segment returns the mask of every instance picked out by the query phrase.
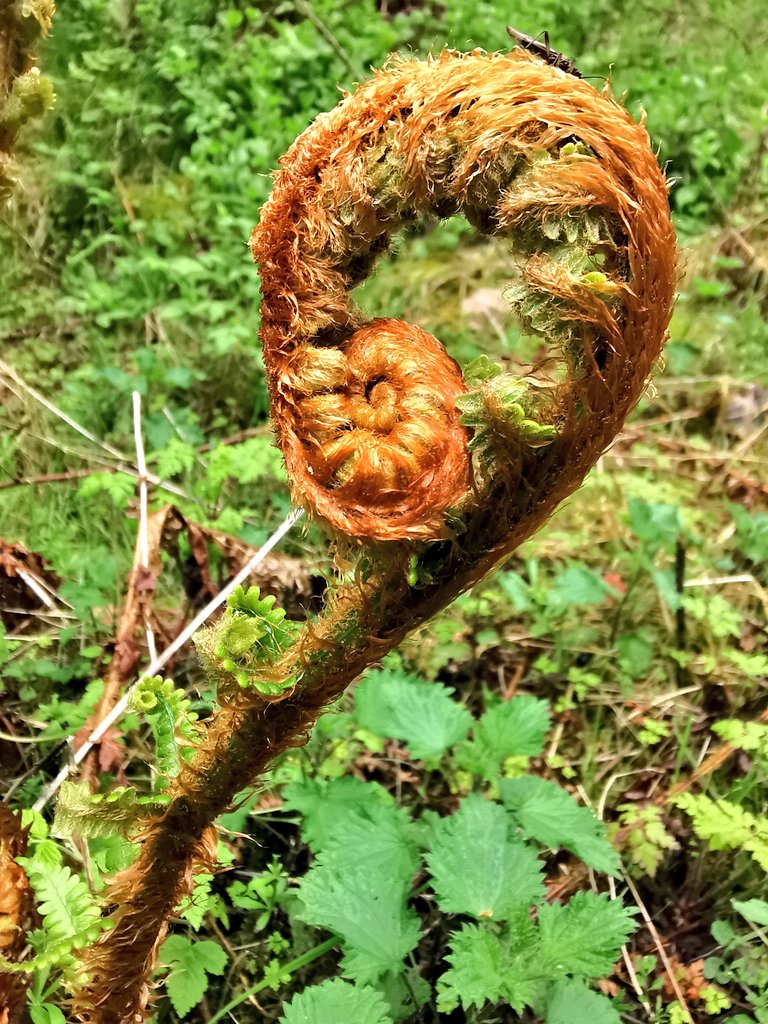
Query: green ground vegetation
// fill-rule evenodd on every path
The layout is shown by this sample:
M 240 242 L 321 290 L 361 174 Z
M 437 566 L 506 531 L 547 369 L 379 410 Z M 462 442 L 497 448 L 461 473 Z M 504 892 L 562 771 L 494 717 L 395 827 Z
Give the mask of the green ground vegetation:
M 63 0 L 40 59 L 58 94 L 55 109 L 21 140 L 18 189 L 0 217 L 0 554 L 18 544 L 44 558 L 53 597 L 45 608 L 10 575 L 0 577 L 0 776 L 10 805 L 29 808 L 61 762 L 63 741 L 83 727 L 98 702 L 109 667 L 136 536 L 137 498 L 131 391 L 140 391 L 152 511 L 170 502 L 209 542 L 182 531 L 166 552 L 152 610 L 158 638 L 167 641 L 206 596 L 202 570 L 218 582 L 280 523 L 290 507 L 285 476 L 269 433 L 267 395 L 258 341 L 259 280 L 245 245 L 279 157 L 299 131 L 391 52 L 426 54 L 444 47 L 506 49 L 508 23 L 533 36 L 544 31 L 600 89 L 604 77 L 649 129 L 673 183 L 671 201 L 683 252 L 680 292 L 664 364 L 623 434 L 567 505 L 491 579 L 460 599 L 367 676 L 221 825 L 221 874 L 200 877 L 162 950 L 155 1021 L 454 1022 L 768 1022 L 768 628 L 768 30 L 760 0 L 627 3 L 592 0 L 431 5 L 302 0 L 222 5 L 209 0 Z M 209 712 L 213 693 L 191 650 L 173 663 L 175 687 L 152 680 L 103 750 L 99 808 L 84 789 L 69 788 L 63 816 L 34 816 L 27 865 L 42 915 L 30 999 L 33 1024 L 59 1024 L 73 969 L 71 951 L 99 932 L 98 893 L 133 854 L 124 834 L 137 809 L 158 803 L 183 754 L 184 723 Z M 537 342 L 521 334 L 500 296 L 509 278 L 508 255 L 457 220 L 412 229 L 356 296 L 366 311 L 409 319 L 437 335 L 463 364 L 484 352 L 518 373 L 537 359 Z M 330 564 L 324 538 L 314 529 L 292 531 L 281 550 L 295 558 L 275 588 L 283 601 L 293 572 L 311 570 L 316 592 Z M 87 431 L 74 431 L 40 396 Z

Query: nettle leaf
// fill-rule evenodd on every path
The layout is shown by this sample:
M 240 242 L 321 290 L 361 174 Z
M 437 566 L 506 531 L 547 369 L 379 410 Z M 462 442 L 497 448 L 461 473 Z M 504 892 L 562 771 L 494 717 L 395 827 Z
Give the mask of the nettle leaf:
M 363 860 L 354 864 L 338 865 L 332 854 L 322 853 L 300 884 L 298 893 L 305 906 L 298 916 L 313 926 L 326 928 L 340 937 L 345 953 L 343 964 L 345 972 L 361 983 L 374 982 L 388 971 L 400 971 L 404 957 L 414 948 L 418 940 L 420 919 L 406 904 L 410 888 L 410 879 L 394 872 L 386 873 Z
M 571 851 L 593 869 L 616 876 L 620 872 L 618 855 L 605 836 L 604 826 L 589 809 L 578 805 L 565 790 L 550 782 L 530 775 L 520 779 L 504 780 L 500 783 L 500 791 L 503 802 L 526 835 L 546 846 L 554 849 L 562 847 Z
M 545 1024 L 621 1024 L 621 1019 L 611 1000 L 589 989 L 580 981 L 573 979 L 558 981 L 552 989 L 547 1002 Z
M 382 804 L 376 807 L 372 817 L 368 818 L 353 811 L 340 820 L 324 848 L 340 871 L 364 858 L 369 865 L 384 873 L 408 879 L 418 871 L 421 859 L 416 842 L 414 827 L 405 810 L 390 805 Z
M 480 1008 L 487 1002 L 496 1003 L 502 1000 L 519 1014 L 536 999 L 542 986 L 535 963 L 535 946 L 529 944 L 526 950 L 511 947 L 510 942 L 477 925 L 466 925 L 451 935 L 450 950 L 445 959 L 452 965 L 438 980 L 438 1009 L 442 1012 L 449 1012 L 460 1005 L 466 1010 L 473 1006 Z
M 628 503 L 631 528 L 638 540 L 652 552 L 656 552 L 663 546 L 670 547 L 674 545 L 682 528 L 678 507 L 664 503 L 648 503 L 636 497 L 630 497 Z
M 540 905 L 538 912 L 538 921 L 540 938 L 539 958 L 552 977 L 561 972 L 586 978 L 597 977 L 610 973 L 623 945 L 635 929 L 633 913 L 618 900 L 611 900 L 606 893 L 597 894 L 587 891 L 576 893 L 565 906 L 556 903 Z
M 355 691 L 355 713 L 360 725 L 378 735 L 398 739 L 406 743 L 413 757 L 417 759 L 434 759 L 465 738 L 472 723 L 472 717 L 468 710 L 451 696 L 452 691 L 438 683 L 428 683 L 415 677 L 392 672 L 381 671 L 368 674 Z
M 284 809 L 297 811 L 302 814 L 301 835 L 315 853 L 325 848 L 332 839 L 340 823 L 352 815 L 373 821 L 378 820 L 383 808 L 393 807 L 394 800 L 379 783 L 366 783 L 354 778 L 342 778 L 330 781 L 312 778 L 289 784 L 284 790 Z
M 531 696 L 522 695 L 496 705 L 485 712 L 473 728 L 473 739 L 458 750 L 459 763 L 468 770 L 480 775 L 488 781 L 493 781 L 498 777 L 500 764 L 509 757 L 531 757 L 540 755 L 543 749 L 545 735 L 549 726 L 549 712 L 547 702 Z
M 444 912 L 468 914 L 479 919 L 506 920 L 514 911 L 531 905 L 543 897 L 544 891 L 541 875 L 542 863 L 537 859 L 536 850 L 514 835 L 508 815 L 502 807 L 474 794 L 464 800 L 455 814 L 439 821 L 434 827 L 427 861 L 439 905 Z
M 363 1024 L 392 1024 L 392 1019 L 379 992 L 369 986 L 353 984 L 337 978 L 327 980 L 321 984 L 308 987 L 294 997 L 285 1006 L 280 1021 L 284 1024 Z
M 181 1017 L 186 1016 L 192 1008 L 200 1002 L 208 987 L 209 982 L 208 975 L 220 975 L 224 973 L 227 961 L 227 954 L 217 943 L 210 940 L 193 941 L 179 935 L 174 935 L 167 938 L 160 948 L 160 961 L 172 967 L 165 981 L 166 991 L 176 1013 Z

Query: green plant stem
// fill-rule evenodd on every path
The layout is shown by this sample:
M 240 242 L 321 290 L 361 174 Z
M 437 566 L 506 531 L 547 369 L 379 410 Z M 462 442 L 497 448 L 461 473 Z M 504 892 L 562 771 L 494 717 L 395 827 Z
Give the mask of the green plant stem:
M 338 946 L 338 939 L 331 937 L 293 960 L 285 964 L 281 969 L 281 973 L 291 974 L 319 958 L 327 952 Z M 265 976 L 259 982 L 242 992 L 220 1009 L 209 1019 L 208 1024 L 214 1024 L 223 1019 L 226 1014 L 252 996 L 257 994 L 264 989 L 272 986 Z

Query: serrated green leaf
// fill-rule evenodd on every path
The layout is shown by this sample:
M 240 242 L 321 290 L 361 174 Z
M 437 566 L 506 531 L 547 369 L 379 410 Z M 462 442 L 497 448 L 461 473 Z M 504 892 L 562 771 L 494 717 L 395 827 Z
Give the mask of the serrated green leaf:
M 419 936 L 420 918 L 406 905 L 410 882 L 395 874 L 387 874 L 365 861 L 338 869 L 331 855 L 322 852 L 299 886 L 299 894 L 304 906 L 298 917 L 314 926 L 326 928 L 340 937 L 345 953 L 343 964 L 345 972 L 361 983 L 374 982 L 388 971 L 400 971 L 404 957 L 415 947 Z
M 355 778 L 342 778 L 329 781 L 313 778 L 308 778 L 288 785 L 283 792 L 285 809 L 298 811 L 302 814 L 301 831 L 302 837 L 315 853 L 323 849 L 333 837 L 340 821 L 354 813 L 368 820 L 375 820 L 383 807 L 392 807 L 393 800 L 389 793 L 378 783 L 365 783 Z
M 545 1024 L 621 1024 L 621 1019 L 611 1000 L 587 988 L 581 981 L 573 979 L 559 981 L 553 986 L 547 1002 Z
M 83 948 L 95 941 L 105 926 L 99 908 L 85 882 L 64 865 L 49 863 L 49 857 L 40 858 L 36 847 L 32 856 L 17 858 L 18 863 L 23 867 L 35 892 L 38 912 L 42 919 L 43 927 L 38 932 L 39 941 L 34 944 L 40 951 L 38 955 L 22 964 L 2 964 L 7 969 L 28 972 L 62 962 L 70 950 Z
M 739 749 L 756 753 L 763 757 L 768 758 L 768 725 L 760 722 L 755 722 L 726 719 L 713 724 L 712 729 L 724 740 Z
M 161 945 L 159 957 L 161 962 L 170 965 L 171 969 L 165 981 L 166 991 L 176 1013 L 181 1017 L 186 1016 L 192 1008 L 198 1004 L 207 990 L 209 974 L 220 975 L 224 973 L 227 961 L 227 954 L 218 944 L 210 940 L 192 941 L 183 936 L 173 934 Z
M 547 702 L 531 696 L 521 695 L 490 708 L 474 725 L 472 740 L 460 748 L 457 754 L 461 766 L 489 781 L 493 781 L 498 777 L 501 763 L 510 756 L 537 757 L 543 750 L 544 738 L 549 725 L 549 714 Z
M 401 740 L 406 743 L 413 757 L 419 759 L 434 759 L 465 738 L 472 722 L 472 716 L 463 705 L 452 698 L 450 689 L 437 683 L 427 683 L 415 677 L 392 672 L 380 671 L 369 674 L 357 688 L 355 694 L 356 717 L 362 726 L 376 734 Z
M 560 787 L 544 779 L 528 776 L 520 779 L 504 780 L 500 783 L 500 791 L 503 802 L 526 835 L 553 849 L 562 847 L 571 851 L 593 869 L 614 875 L 619 874 L 619 861 L 616 852 L 606 838 L 604 826 L 587 808 L 581 807 Z
M 352 810 L 341 817 L 324 847 L 327 861 L 332 861 L 339 873 L 364 858 L 369 865 L 389 876 L 395 876 L 406 881 L 414 875 L 419 867 L 420 857 L 415 837 L 415 831 L 405 810 L 391 805 L 382 804 L 375 807 L 371 818 Z
M 635 927 L 633 915 L 620 901 L 608 899 L 607 893 L 577 892 L 566 905 L 544 903 L 539 907 L 538 922 L 540 939 L 539 958 L 551 978 L 560 972 L 586 978 L 596 978 L 610 973 L 623 945 Z
M 189 469 L 194 465 L 196 454 L 194 447 L 176 437 L 172 437 L 162 449 L 156 453 L 156 473 L 163 479 L 169 478 Z
M 78 486 L 78 494 L 86 499 L 101 493 L 107 494 L 115 508 L 122 509 L 127 507 L 131 499 L 135 495 L 137 483 L 134 477 L 121 472 L 113 473 L 95 473 L 82 479 Z
M 107 875 L 112 874 L 129 866 L 134 861 L 140 850 L 139 845 L 128 841 L 119 835 L 91 838 L 88 844 L 92 862 L 101 874 Z
M 680 520 L 679 509 L 675 506 L 664 503 L 650 503 L 636 497 L 630 497 L 628 503 L 631 528 L 638 540 L 653 553 L 664 546 L 671 547 L 675 542 L 681 530 L 682 525 Z
M 285 1024 L 392 1024 L 392 1019 L 380 994 L 370 986 L 358 985 L 336 978 L 309 987 L 292 998 L 284 1007 L 280 1020 Z
M 444 912 L 468 914 L 479 919 L 507 920 L 514 911 L 537 902 L 544 894 L 541 872 L 542 866 L 533 848 L 512 834 L 509 816 L 501 806 L 474 794 L 464 800 L 455 814 L 441 820 L 434 828 L 427 861 L 439 905 Z
M 541 988 L 541 982 L 535 962 L 535 945 L 530 942 L 532 934 L 527 934 L 521 943 L 511 946 L 508 941 L 478 925 L 465 925 L 450 937 L 450 951 L 445 958 L 452 966 L 438 980 L 438 1008 L 445 1013 L 460 1004 L 466 1010 L 473 1006 L 480 1008 L 487 1002 L 496 1003 L 502 1000 L 519 1014 L 535 1000 Z M 528 932 L 533 933 L 533 925 L 529 924 Z
M 610 592 L 607 586 L 599 575 L 585 568 L 574 566 L 563 571 L 556 578 L 549 592 L 549 601 L 559 607 L 584 607 L 603 603 Z

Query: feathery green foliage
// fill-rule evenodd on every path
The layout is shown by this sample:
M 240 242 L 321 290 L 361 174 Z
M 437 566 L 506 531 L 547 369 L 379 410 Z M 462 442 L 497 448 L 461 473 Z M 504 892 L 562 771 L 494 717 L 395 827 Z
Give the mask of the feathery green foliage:
M 725 799 L 714 800 L 703 794 L 684 793 L 674 798 L 674 803 L 692 819 L 694 829 L 699 836 L 706 841 L 711 850 L 735 849 L 747 851 L 764 871 L 768 871 L 768 816 L 756 815 L 733 801 Z

